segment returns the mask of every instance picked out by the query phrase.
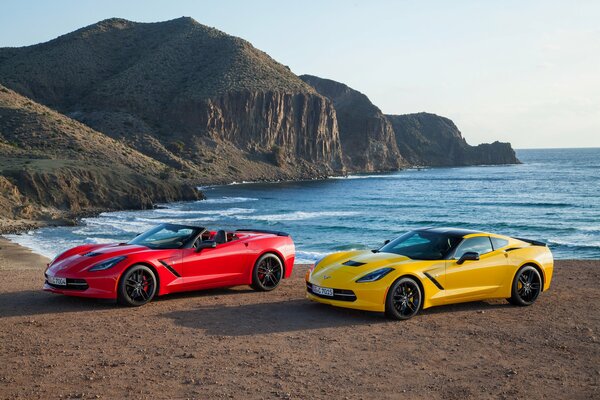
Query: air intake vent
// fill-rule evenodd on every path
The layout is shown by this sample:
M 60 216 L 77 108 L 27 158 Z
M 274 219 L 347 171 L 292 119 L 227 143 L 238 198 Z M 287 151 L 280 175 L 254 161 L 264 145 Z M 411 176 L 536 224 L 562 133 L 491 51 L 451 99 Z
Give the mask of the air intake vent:
M 94 252 L 90 252 L 85 254 L 82 256 L 89 257 L 93 257 L 98 256 L 104 254 L 102 253 Z
M 361 266 L 366 264 L 364 263 L 351 260 L 349 260 L 343 263 L 343 265 L 355 267 Z

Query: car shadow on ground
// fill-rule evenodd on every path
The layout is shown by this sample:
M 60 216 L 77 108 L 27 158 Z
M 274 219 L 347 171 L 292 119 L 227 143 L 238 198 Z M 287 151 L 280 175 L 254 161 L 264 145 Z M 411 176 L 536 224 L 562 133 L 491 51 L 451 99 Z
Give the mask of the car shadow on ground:
M 210 335 L 237 336 L 247 336 L 259 334 L 301 331 L 316 329 L 354 326 L 391 322 L 381 313 L 371 312 L 333 307 L 327 305 L 314 303 L 304 299 L 296 299 L 284 301 L 248 304 L 232 306 L 226 305 L 199 306 L 193 309 L 170 312 L 162 315 L 173 320 L 175 324 L 188 328 L 199 329 Z M 500 309 L 514 307 L 507 303 L 478 301 L 474 302 L 434 307 L 423 311 L 412 320 L 413 322 L 426 319 L 437 314 L 447 314 L 463 312 L 478 313 Z M 390 323 L 402 324 L 402 321 L 394 321 Z
M 356 310 L 337 308 L 311 302 L 305 299 L 293 299 L 292 300 L 236 305 L 222 305 L 200 306 L 193 309 L 183 310 L 166 313 L 161 316 L 174 320 L 175 324 L 188 328 L 203 330 L 207 334 L 229 336 L 247 336 L 260 334 L 302 331 L 324 328 L 346 327 L 367 324 L 386 323 L 381 313 L 370 313 Z
M 499 299 L 497 300 L 468 302 L 432 307 L 421 311 L 418 315 L 423 316 L 439 314 L 447 314 L 463 312 L 481 312 L 490 311 L 496 309 L 512 308 L 514 306 L 503 300 Z
M 107 299 L 99 299 L 69 296 L 51 293 L 40 290 L 26 290 L 24 291 L 0 293 L 0 319 L 9 317 L 22 316 L 30 316 L 48 314 L 91 311 L 98 311 L 114 309 L 128 309 L 118 305 L 115 300 Z M 201 298 L 209 296 L 237 295 L 254 291 L 250 289 L 230 288 L 219 288 L 193 292 L 178 293 L 159 297 L 154 300 L 160 302 L 179 299 L 194 298 Z M 152 305 L 147 305 L 143 307 L 148 307 Z
M 105 310 L 114 307 L 114 301 L 98 299 L 79 298 L 53 294 L 39 290 L 26 290 L 24 291 L 0 293 L 0 319 L 8 317 L 21 316 L 31 316 L 36 315 L 99 310 Z

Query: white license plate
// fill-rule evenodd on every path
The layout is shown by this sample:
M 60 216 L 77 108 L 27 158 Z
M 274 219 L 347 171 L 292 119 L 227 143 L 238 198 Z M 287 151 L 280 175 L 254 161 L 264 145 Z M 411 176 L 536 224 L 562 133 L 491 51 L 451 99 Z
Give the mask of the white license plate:
M 334 295 L 333 289 L 321 287 L 313 284 L 312 286 L 312 290 L 314 294 L 322 295 L 324 296 L 333 297 Z
M 60 286 L 65 286 L 67 285 L 66 278 L 65 278 L 49 276 L 48 277 L 47 279 L 50 284 Z

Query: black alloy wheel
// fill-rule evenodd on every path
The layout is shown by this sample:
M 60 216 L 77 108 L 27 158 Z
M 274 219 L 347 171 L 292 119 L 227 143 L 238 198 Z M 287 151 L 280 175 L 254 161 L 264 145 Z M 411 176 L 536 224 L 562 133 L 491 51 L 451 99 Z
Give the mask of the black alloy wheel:
M 123 305 L 128 306 L 140 306 L 146 304 L 153 298 L 156 293 L 157 287 L 157 280 L 153 271 L 149 268 L 143 265 L 136 265 L 125 271 L 119 282 L 118 293 L 118 302 Z
M 507 299 L 511 304 L 521 306 L 527 306 L 533 304 L 536 300 L 541 292 L 542 288 L 542 279 L 538 270 L 534 267 L 530 265 L 526 265 L 519 269 L 516 274 L 513 281 L 511 298 Z
M 279 285 L 284 274 L 284 269 L 281 261 L 275 254 L 267 253 L 260 257 L 256 263 L 253 272 L 252 288 L 258 291 L 270 291 L 274 289 Z
M 392 285 L 387 294 L 385 312 L 386 316 L 393 319 L 402 320 L 410 319 L 418 313 L 422 305 L 422 292 L 417 282 L 413 279 L 409 277 L 405 277 L 399 279 Z

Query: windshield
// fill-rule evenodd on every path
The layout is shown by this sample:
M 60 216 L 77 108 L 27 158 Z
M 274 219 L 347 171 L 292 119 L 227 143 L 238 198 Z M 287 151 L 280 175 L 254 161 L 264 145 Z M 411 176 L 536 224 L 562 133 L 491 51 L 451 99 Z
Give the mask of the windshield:
M 378 251 L 402 255 L 413 259 L 422 260 L 439 260 L 444 259 L 453 248 L 461 241 L 461 237 L 447 235 L 442 233 L 421 230 L 419 231 L 412 231 L 405 234 L 385 245 Z
M 162 224 L 141 234 L 128 243 L 148 247 L 152 249 L 176 249 L 182 247 L 185 243 L 205 230 L 204 228 L 200 228 L 187 226 L 168 224 Z

